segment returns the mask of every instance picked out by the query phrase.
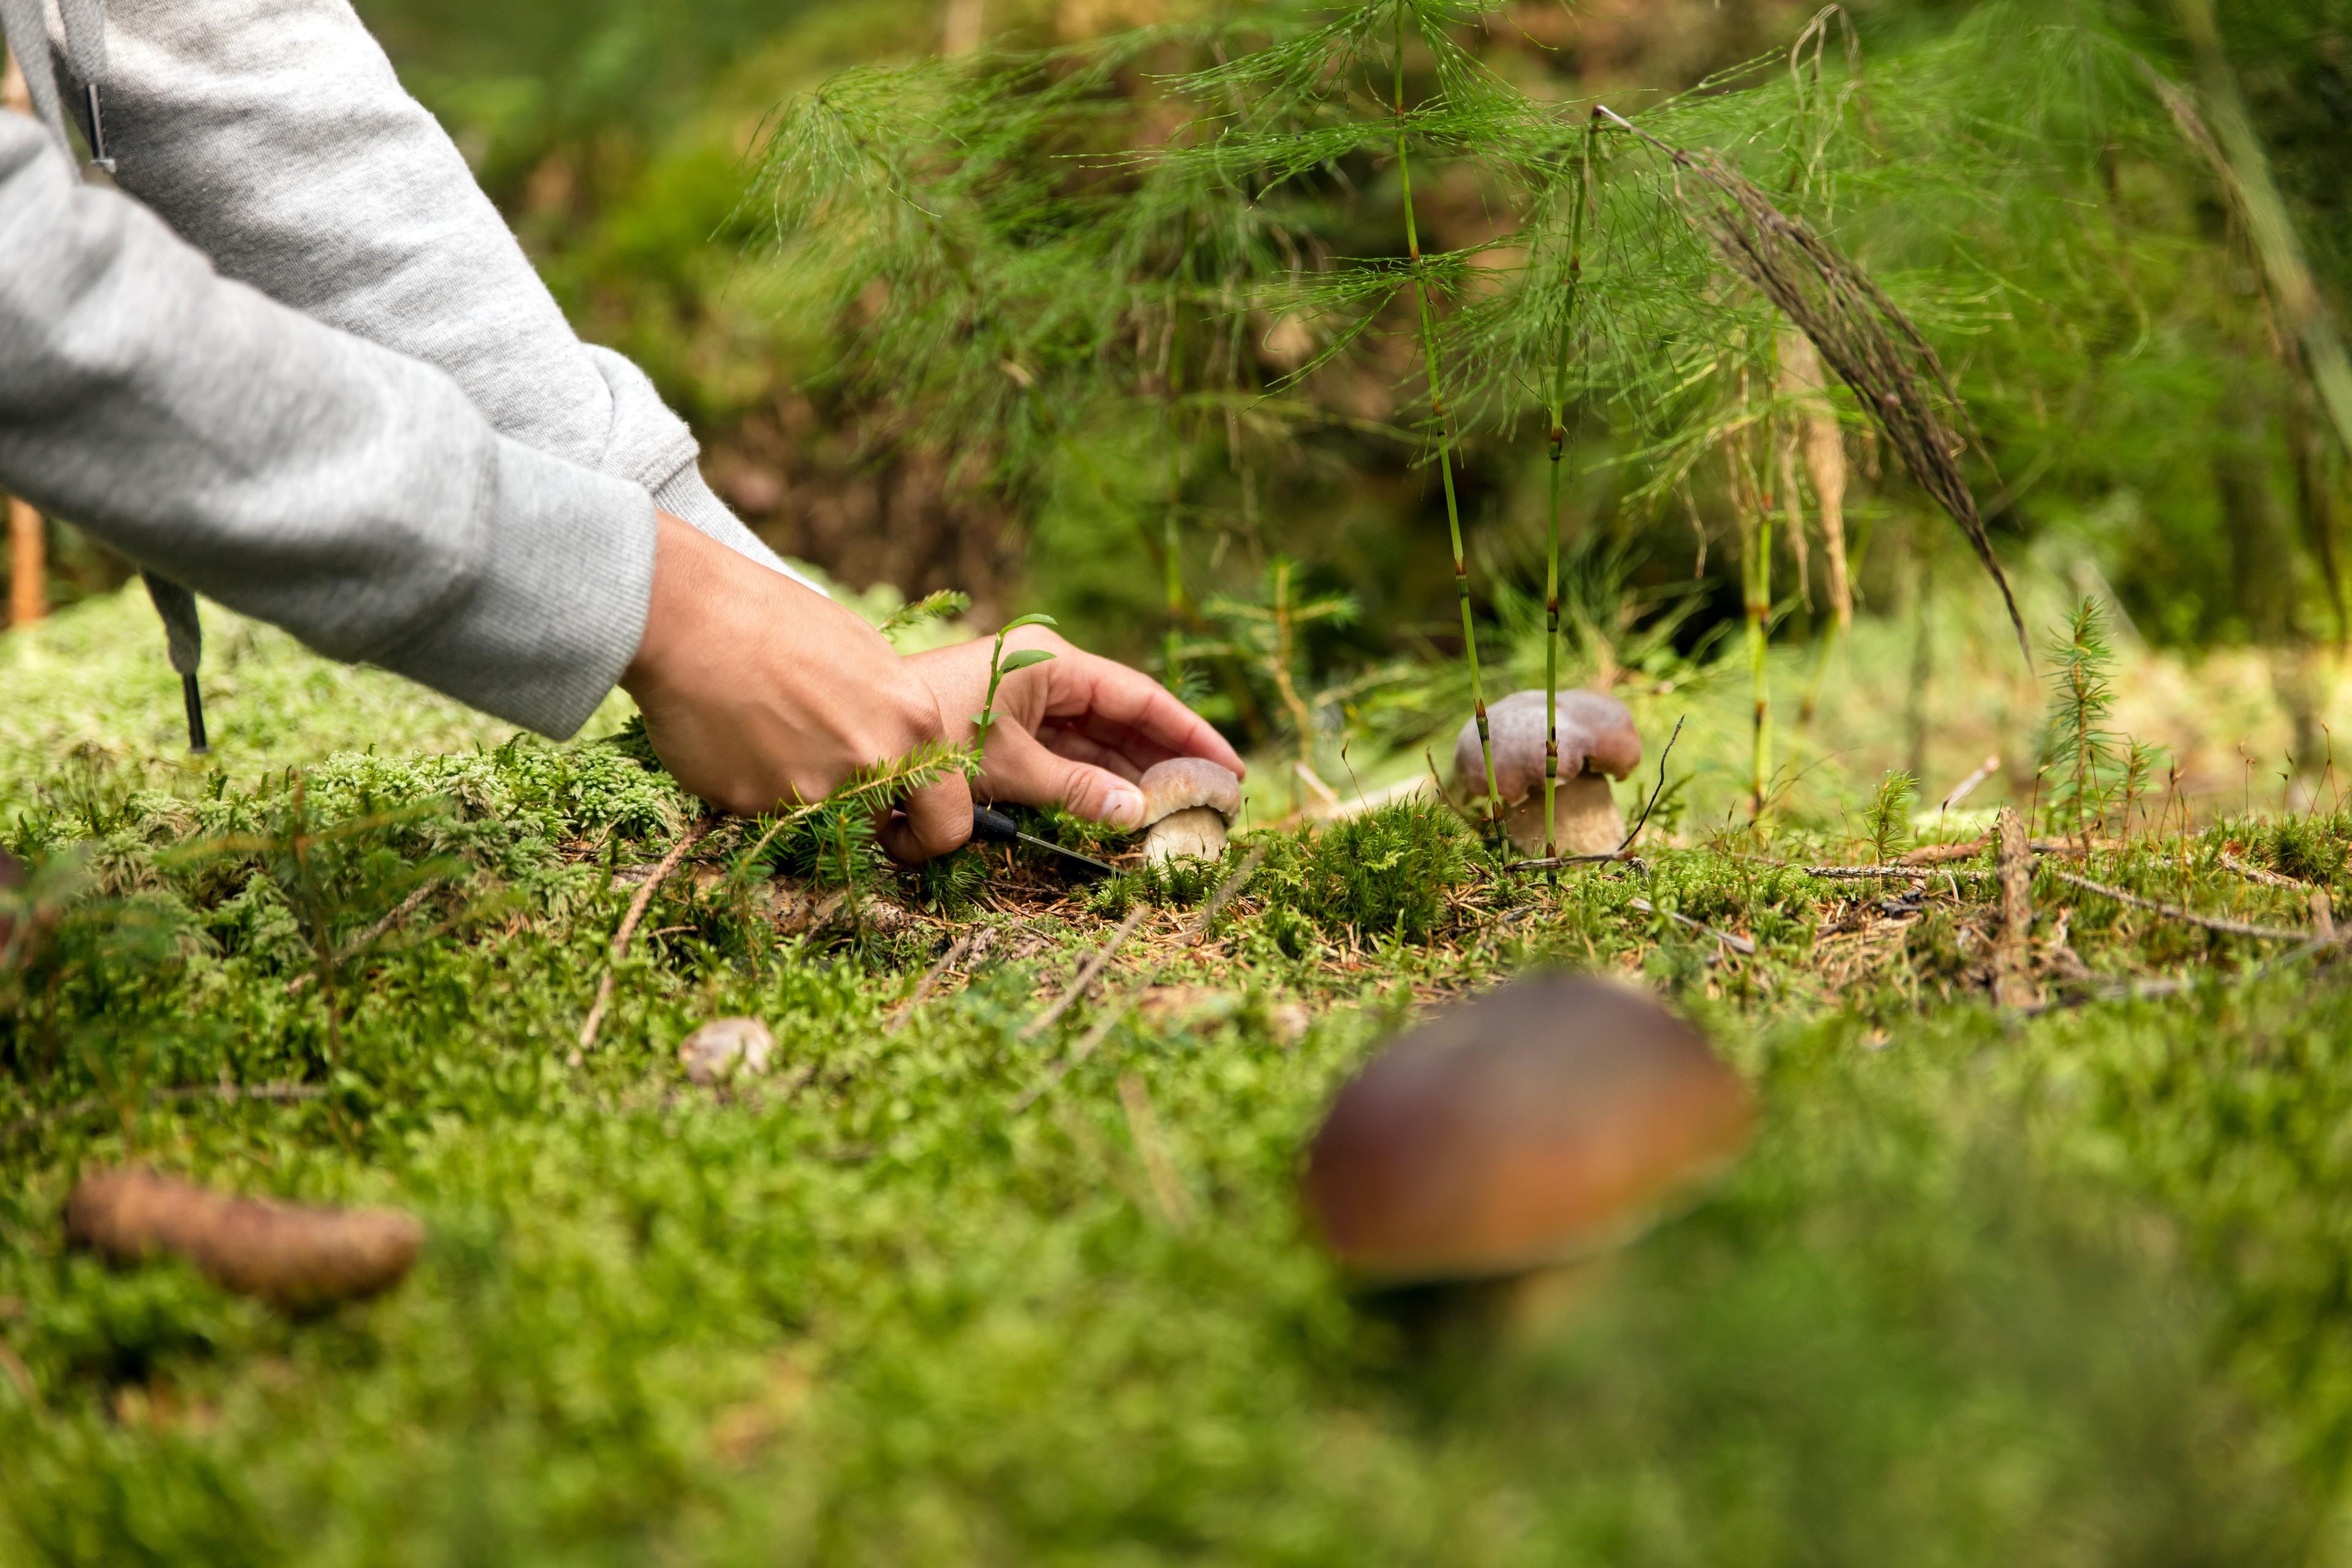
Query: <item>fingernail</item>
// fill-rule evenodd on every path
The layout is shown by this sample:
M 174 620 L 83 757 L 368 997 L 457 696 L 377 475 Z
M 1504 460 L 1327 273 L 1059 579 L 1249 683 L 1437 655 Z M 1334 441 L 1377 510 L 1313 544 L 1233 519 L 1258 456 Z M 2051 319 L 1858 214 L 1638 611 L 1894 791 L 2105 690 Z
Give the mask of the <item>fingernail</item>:
M 1102 820 L 1111 825 L 1130 829 L 1141 826 L 1145 809 L 1144 798 L 1139 792 L 1126 788 L 1115 788 L 1107 793 L 1103 805 Z

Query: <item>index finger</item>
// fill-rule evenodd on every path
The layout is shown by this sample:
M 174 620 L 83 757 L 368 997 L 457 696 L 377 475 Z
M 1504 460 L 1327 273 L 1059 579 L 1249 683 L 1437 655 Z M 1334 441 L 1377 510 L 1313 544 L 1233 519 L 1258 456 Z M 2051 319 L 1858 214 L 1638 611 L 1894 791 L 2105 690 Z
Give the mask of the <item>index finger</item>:
M 1055 662 L 1066 666 L 1049 707 L 1050 716 L 1066 721 L 1084 719 L 1083 729 L 1099 740 L 1107 740 L 1106 729 L 1127 731 L 1171 755 L 1198 757 L 1222 764 L 1239 775 L 1246 766 L 1234 748 L 1209 724 L 1150 676 L 1110 659 L 1074 650 Z

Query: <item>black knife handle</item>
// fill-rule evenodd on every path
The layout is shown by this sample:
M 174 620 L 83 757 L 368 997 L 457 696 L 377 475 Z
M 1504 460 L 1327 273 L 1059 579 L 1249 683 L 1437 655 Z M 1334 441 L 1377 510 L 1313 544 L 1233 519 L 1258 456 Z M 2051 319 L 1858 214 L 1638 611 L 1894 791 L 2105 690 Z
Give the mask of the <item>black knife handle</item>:
M 1008 816 L 989 806 L 976 805 L 973 813 L 972 837 L 985 842 L 1008 845 L 1017 842 L 1020 831 L 1013 820 Z

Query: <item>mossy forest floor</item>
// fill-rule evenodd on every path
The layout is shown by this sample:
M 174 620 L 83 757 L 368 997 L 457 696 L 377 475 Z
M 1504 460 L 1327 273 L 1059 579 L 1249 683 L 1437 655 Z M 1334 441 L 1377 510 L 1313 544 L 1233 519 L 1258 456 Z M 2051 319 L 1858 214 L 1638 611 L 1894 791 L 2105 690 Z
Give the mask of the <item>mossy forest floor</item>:
M 620 744 L 521 742 L 383 677 L 333 668 L 251 627 L 220 635 L 208 682 L 224 750 L 201 768 L 173 761 L 174 692 L 138 605 L 113 602 L 0 644 L 0 840 L 35 864 L 45 934 L 0 986 L 0 1560 L 96 1563 L 2252 1563 L 2343 1560 L 2352 1421 L 2352 993 L 2335 949 L 2310 943 L 2315 885 L 2352 910 L 2352 814 L 2252 820 L 2039 859 L 2032 980 L 2045 1011 L 1994 1008 L 1990 853 L 1924 879 L 1829 880 L 1793 868 L 1853 858 L 1853 844 L 1787 835 L 1645 849 L 1641 866 L 1507 878 L 1444 818 L 1408 808 L 1316 835 L 1257 834 L 1264 861 L 1198 944 L 1199 904 L 1229 868 L 1082 889 L 1002 849 L 842 900 L 823 872 L 774 879 L 731 826 L 709 836 L 654 898 L 593 1048 L 571 1060 L 628 899 L 688 821 L 688 803 Z M 1589 1276 L 1549 1329 L 1517 1339 L 1419 1337 L 1358 1306 L 1302 1232 L 1293 1196 L 1297 1157 L 1334 1084 L 1415 1009 L 1544 963 L 1615 972 L 1657 988 L 1756 1083 L 1766 1115 L 1754 1150 L 1700 1205 Z M 121 1271 L 64 1249 L 58 1206 L 80 1167 L 136 1159 L 236 1191 L 405 1205 L 431 1227 L 418 1268 L 381 1300 L 291 1321 L 168 1265 Z M 780 1059 L 755 1083 L 695 1089 L 673 1052 L 698 1022 L 746 1013 L 773 1026 Z M 2284 935 L 2233 935 L 2086 891 L 2064 872 Z M 1141 910 L 1097 987 L 1037 1030 L 1087 954 Z

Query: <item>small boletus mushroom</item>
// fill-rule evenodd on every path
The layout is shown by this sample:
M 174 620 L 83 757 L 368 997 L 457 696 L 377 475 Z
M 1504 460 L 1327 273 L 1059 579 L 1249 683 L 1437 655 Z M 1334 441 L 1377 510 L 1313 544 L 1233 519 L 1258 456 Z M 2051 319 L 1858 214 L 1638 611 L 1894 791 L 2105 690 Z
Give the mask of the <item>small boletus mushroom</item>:
M 1374 1290 L 1518 1279 L 1622 1246 L 1675 1207 L 1744 1147 L 1754 1115 L 1744 1080 L 1714 1055 L 1699 1031 L 1642 992 L 1601 979 L 1549 974 L 1516 982 L 1444 1012 L 1405 1034 L 1341 1089 L 1308 1151 L 1302 1183 L 1303 1204 L 1314 1229 L 1357 1283 Z
M 1239 778 L 1228 769 L 1206 759 L 1181 757 L 1158 763 L 1144 772 L 1139 784 L 1146 804 L 1144 851 L 1148 862 L 1158 863 L 1179 858 L 1220 858 L 1226 850 L 1228 826 L 1240 809 Z
M 737 1016 L 718 1019 L 702 1025 L 688 1036 L 677 1048 L 677 1058 L 690 1081 L 698 1086 L 709 1086 L 735 1079 L 754 1077 L 765 1074 L 776 1046 L 772 1031 L 758 1018 Z
M 1615 699 L 1583 689 L 1559 692 L 1557 711 L 1559 753 L 1553 837 L 1561 855 L 1599 855 L 1616 851 L 1627 831 L 1609 783 L 1630 775 L 1640 764 L 1643 749 L 1627 708 Z M 1547 726 L 1544 691 L 1530 689 L 1508 695 L 1488 707 L 1488 716 L 1497 791 L 1504 808 L 1504 825 L 1513 847 L 1530 858 L 1544 854 L 1546 839 L 1543 808 Z M 1455 753 L 1455 792 L 1465 802 L 1486 798 L 1485 765 L 1475 717 L 1458 733 Z

